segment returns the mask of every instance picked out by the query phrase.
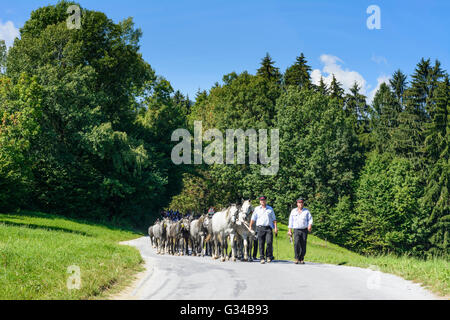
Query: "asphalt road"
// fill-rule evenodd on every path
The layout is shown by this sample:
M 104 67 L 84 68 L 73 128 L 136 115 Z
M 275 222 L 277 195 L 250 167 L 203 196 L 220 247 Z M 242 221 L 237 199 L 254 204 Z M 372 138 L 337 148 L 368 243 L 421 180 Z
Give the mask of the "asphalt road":
M 316 299 L 365 300 L 377 299 L 384 300 L 436 299 L 437 297 L 417 284 L 405 280 L 399 277 L 374 270 L 344 266 L 339 266 L 307 262 L 303 265 L 296 265 L 290 261 L 275 261 L 269 264 L 260 265 L 259 261 L 251 262 L 221 262 L 210 257 L 204 257 L 157 255 L 155 249 L 151 248 L 148 237 L 144 237 L 123 243 L 138 248 L 145 262 L 146 271 L 142 273 L 132 286 L 116 297 L 116 299 L 155 300 L 248 300 L 256 299 L 263 300 L 312 300 Z

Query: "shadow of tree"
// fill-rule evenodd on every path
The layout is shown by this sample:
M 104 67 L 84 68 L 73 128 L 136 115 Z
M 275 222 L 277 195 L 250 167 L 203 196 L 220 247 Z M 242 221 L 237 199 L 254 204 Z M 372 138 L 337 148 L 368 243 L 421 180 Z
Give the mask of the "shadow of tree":
M 60 227 L 49 226 L 32 224 L 26 223 L 17 223 L 9 221 L 0 221 L 0 224 L 3 224 L 9 226 L 19 227 L 23 227 L 33 229 L 38 229 L 54 231 L 60 231 L 68 233 L 77 234 L 91 237 L 95 236 L 86 232 L 69 229 Z

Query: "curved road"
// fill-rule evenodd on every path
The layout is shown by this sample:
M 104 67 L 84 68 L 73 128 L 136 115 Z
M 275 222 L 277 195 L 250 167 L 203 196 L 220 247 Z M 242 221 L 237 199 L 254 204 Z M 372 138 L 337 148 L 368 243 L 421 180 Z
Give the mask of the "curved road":
M 395 300 L 416 299 L 438 299 L 433 294 L 424 289 L 419 285 L 396 276 L 362 268 L 323 264 L 307 262 L 303 265 L 297 265 L 289 261 L 275 261 L 269 264 L 262 265 L 258 262 L 221 262 L 208 257 L 204 257 L 157 255 L 155 249 L 151 248 L 148 237 L 145 237 L 122 243 L 138 248 L 146 264 L 146 271 L 142 273 L 131 287 L 114 299 L 155 300 L 284 300 L 338 299 L 343 300 L 391 299 Z

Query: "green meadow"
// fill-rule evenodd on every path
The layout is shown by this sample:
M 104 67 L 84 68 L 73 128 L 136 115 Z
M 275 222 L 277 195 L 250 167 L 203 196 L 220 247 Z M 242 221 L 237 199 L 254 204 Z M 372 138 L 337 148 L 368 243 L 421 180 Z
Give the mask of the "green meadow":
M 419 283 L 429 290 L 440 296 L 448 296 L 450 293 L 450 265 L 449 261 L 437 258 L 426 260 L 422 260 L 404 255 L 404 256 L 387 255 L 369 256 L 364 256 L 323 240 L 315 236 L 310 234 L 307 243 L 307 252 L 305 257 L 305 261 L 368 268 L 376 268 L 380 271 L 397 275 L 405 279 Z M 287 235 L 287 225 L 279 224 L 279 232 L 278 237 L 274 237 L 274 254 L 277 259 L 284 260 L 294 260 L 294 249 Z
M 0 300 L 19 300 L 88 299 L 103 298 L 106 291 L 114 287 L 119 287 L 127 283 L 133 274 L 142 269 L 141 263 L 142 259 L 137 249 L 117 243 L 135 238 L 143 235 L 131 230 L 123 230 L 116 227 L 73 220 L 57 216 L 39 213 L 26 212 L 14 214 L 0 214 Z M 76 275 L 70 272 L 74 265 L 79 271 L 79 277 L 75 279 Z

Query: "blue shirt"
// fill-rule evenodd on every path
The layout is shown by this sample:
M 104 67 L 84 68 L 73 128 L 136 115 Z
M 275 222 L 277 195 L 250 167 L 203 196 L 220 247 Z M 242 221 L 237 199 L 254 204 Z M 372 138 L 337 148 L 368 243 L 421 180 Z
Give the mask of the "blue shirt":
M 313 221 L 312 216 L 308 209 L 304 208 L 303 208 L 301 212 L 299 212 L 298 208 L 295 208 L 291 211 L 289 219 L 289 224 L 288 228 L 295 229 L 304 229 L 309 227 L 309 225 L 312 225 Z
M 274 221 L 276 221 L 276 217 L 273 208 L 267 205 L 265 209 L 260 205 L 260 206 L 256 207 L 252 215 L 251 220 L 256 222 L 256 226 L 270 226 L 273 230 L 274 226 Z

